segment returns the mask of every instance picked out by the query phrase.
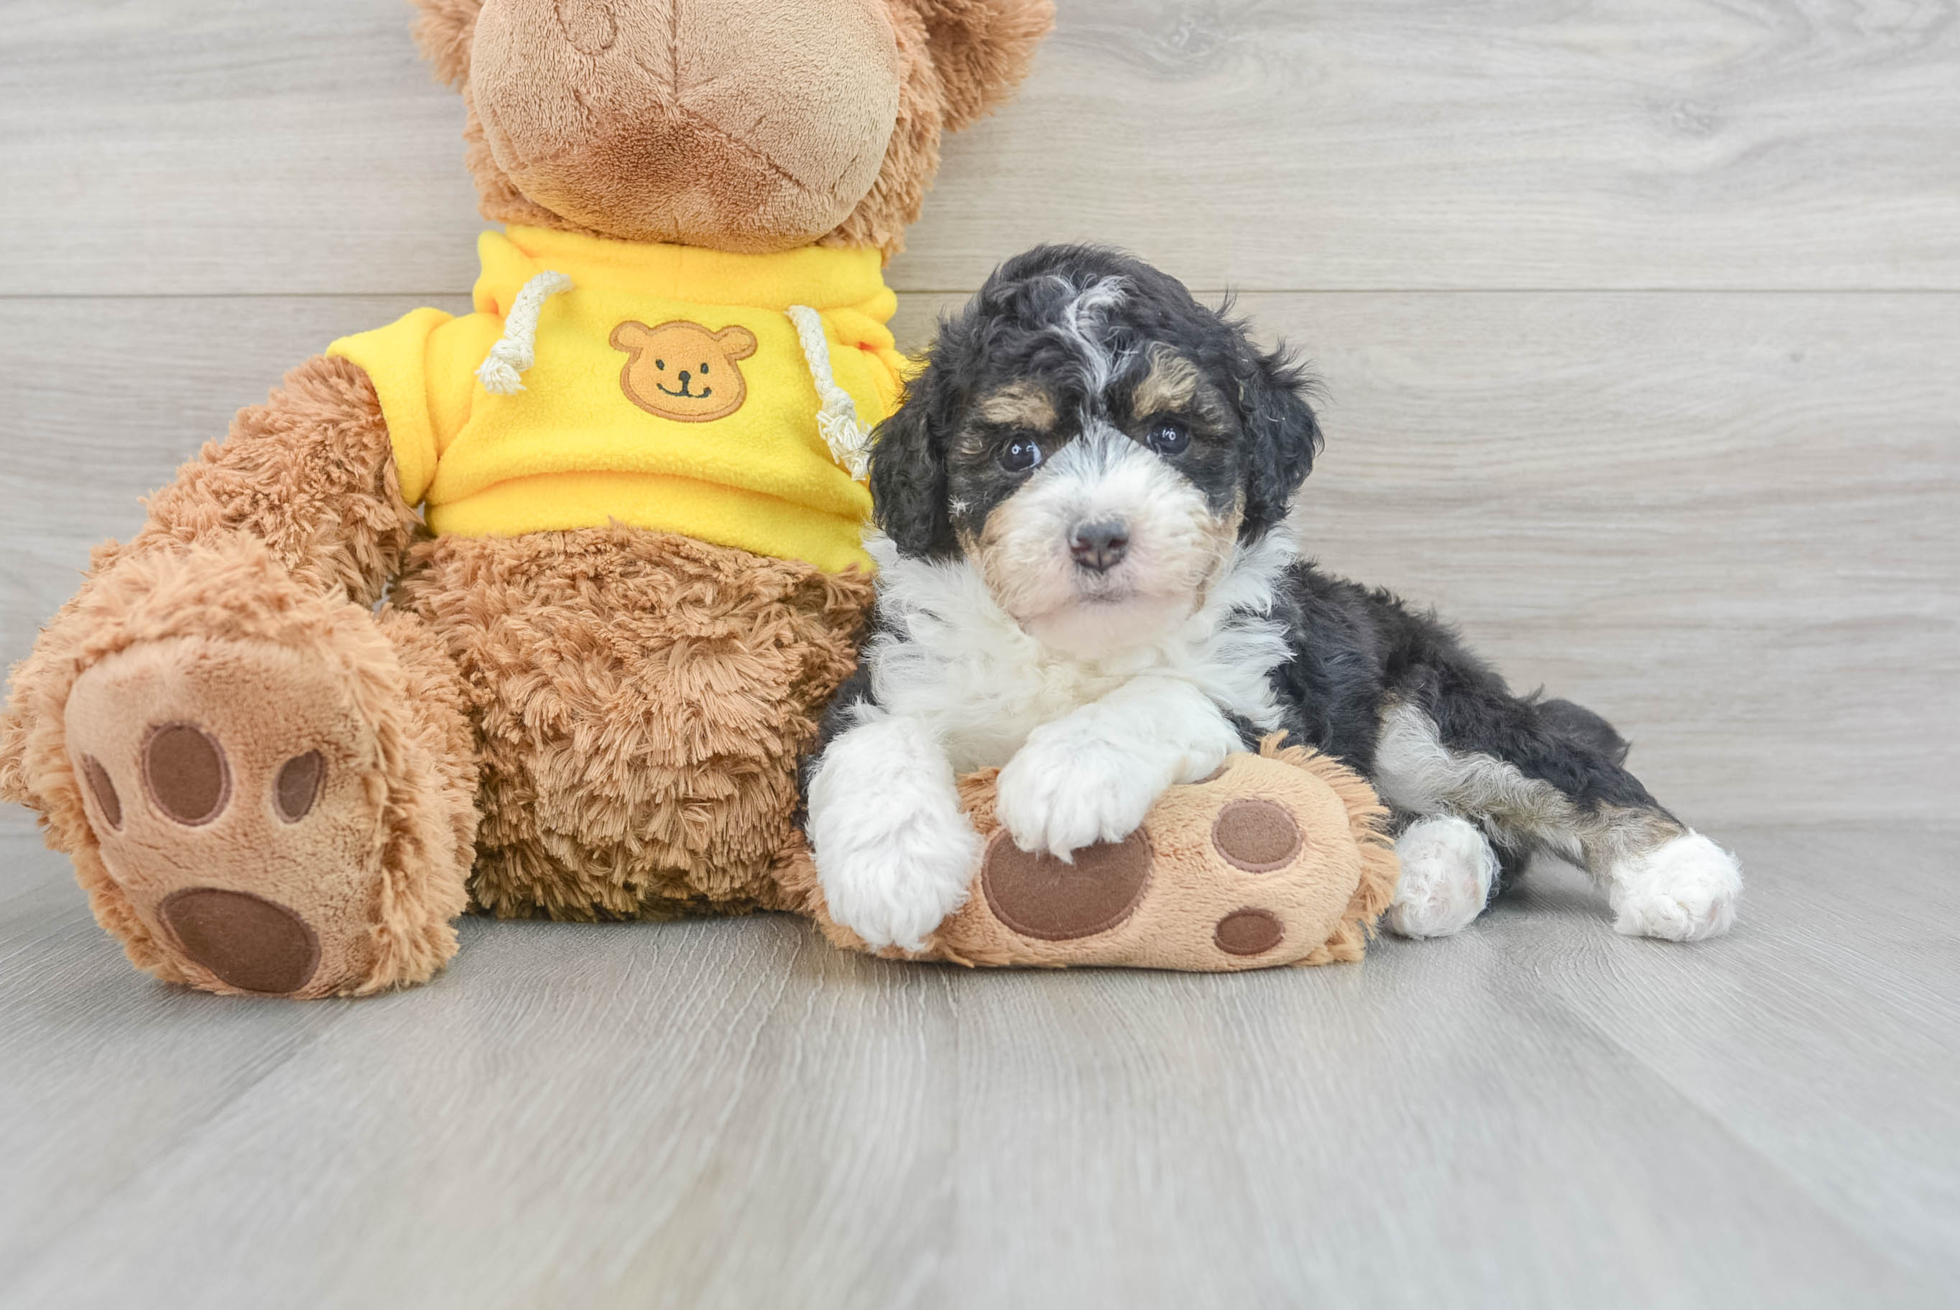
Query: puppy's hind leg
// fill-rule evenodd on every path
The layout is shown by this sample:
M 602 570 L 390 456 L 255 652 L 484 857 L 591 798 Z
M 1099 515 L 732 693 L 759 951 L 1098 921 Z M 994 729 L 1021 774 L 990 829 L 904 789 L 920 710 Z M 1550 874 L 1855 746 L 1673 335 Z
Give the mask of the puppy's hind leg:
M 1703 835 L 1675 824 L 1657 837 L 1636 823 L 1627 833 L 1613 832 L 1601 844 L 1605 855 L 1588 855 L 1587 866 L 1603 861 L 1617 930 L 1623 933 L 1689 942 L 1726 933 L 1732 926 L 1743 883 L 1737 858 Z
M 1376 783 L 1384 798 L 1399 808 L 1427 814 L 1453 814 L 1475 822 L 1514 853 L 1540 845 L 1584 867 L 1608 892 L 1617 931 L 1684 942 L 1728 932 L 1741 891 L 1741 872 L 1733 856 L 1679 822 L 1620 763 L 1626 748 L 1601 718 L 1566 702 L 1536 704 L 1482 687 L 1456 687 L 1422 707 L 1412 700 L 1393 701 L 1384 714 L 1377 754 Z
M 1471 923 L 1487 907 L 1499 874 L 1500 858 L 1483 831 L 1466 819 L 1452 813 L 1412 817 L 1397 835 L 1396 850 L 1401 872 L 1394 899 L 1384 917 L 1385 926 L 1395 934 L 1413 939 L 1452 935 Z

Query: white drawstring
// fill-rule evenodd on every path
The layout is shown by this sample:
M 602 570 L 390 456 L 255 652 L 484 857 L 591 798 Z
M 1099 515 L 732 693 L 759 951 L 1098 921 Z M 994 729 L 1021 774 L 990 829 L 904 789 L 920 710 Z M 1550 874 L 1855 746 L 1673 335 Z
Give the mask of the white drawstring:
M 508 315 L 503 336 L 491 349 L 476 374 L 486 391 L 500 395 L 511 395 L 524 390 L 520 375 L 534 364 L 537 327 L 543 305 L 549 297 L 573 289 L 572 279 L 561 273 L 547 269 L 527 281 L 517 295 Z
M 866 477 L 870 429 L 860 421 L 853 398 L 835 382 L 828 345 L 820 315 L 811 307 L 793 304 L 785 311 L 797 329 L 801 346 L 821 403 L 817 416 L 818 428 L 835 461 L 855 480 L 861 481 Z

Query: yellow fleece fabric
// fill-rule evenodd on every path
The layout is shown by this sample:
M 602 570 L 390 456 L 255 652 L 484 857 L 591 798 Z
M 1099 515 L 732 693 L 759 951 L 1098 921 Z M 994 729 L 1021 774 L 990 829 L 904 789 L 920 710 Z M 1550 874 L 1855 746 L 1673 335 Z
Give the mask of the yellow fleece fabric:
M 882 280 L 880 252 L 809 247 L 774 255 L 733 254 L 677 245 L 630 243 L 525 227 L 479 237 L 482 272 L 474 291 L 474 313 L 459 318 L 431 308 L 415 310 L 393 325 L 335 341 L 327 352 L 363 367 L 376 387 L 393 445 L 403 494 L 436 533 L 481 536 L 623 524 L 667 531 L 775 557 L 806 560 L 829 572 L 872 565 L 859 540 L 870 509 L 869 492 L 835 461 L 817 427 L 820 399 L 788 307 L 809 306 L 822 316 L 835 382 L 854 400 L 861 423 L 876 425 L 898 403 L 903 362 L 887 326 L 897 302 Z M 505 331 L 505 318 L 523 285 L 547 269 L 567 276 L 573 288 L 543 302 L 532 363 L 515 395 L 492 394 L 475 373 Z M 709 352 L 686 347 L 694 377 L 678 380 L 679 360 L 660 359 L 658 374 L 618 340 L 690 343 L 716 333 L 736 345 L 729 358 L 693 359 Z M 722 398 L 746 388 L 739 407 L 719 417 L 681 419 L 654 410 L 719 407 L 663 398 L 711 385 Z

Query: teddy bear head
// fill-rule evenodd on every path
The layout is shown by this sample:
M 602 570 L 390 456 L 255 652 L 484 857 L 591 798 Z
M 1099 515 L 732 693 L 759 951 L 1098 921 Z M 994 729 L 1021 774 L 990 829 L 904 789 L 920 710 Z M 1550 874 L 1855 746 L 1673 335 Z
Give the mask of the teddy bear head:
M 611 345 L 629 355 L 621 374 L 622 390 L 637 405 L 653 414 L 683 422 L 706 422 L 725 417 L 739 409 L 746 398 L 746 383 L 738 362 L 756 353 L 757 341 L 750 329 L 737 325 L 715 331 L 690 321 L 673 321 L 652 328 L 635 320 L 619 324 L 611 334 Z
M 468 158 L 487 218 L 635 241 L 663 241 L 748 253 L 778 252 L 814 242 L 897 251 L 937 167 L 939 138 L 984 114 L 1016 85 L 1052 20 L 1052 0 L 421 0 L 417 37 L 439 75 L 465 96 Z

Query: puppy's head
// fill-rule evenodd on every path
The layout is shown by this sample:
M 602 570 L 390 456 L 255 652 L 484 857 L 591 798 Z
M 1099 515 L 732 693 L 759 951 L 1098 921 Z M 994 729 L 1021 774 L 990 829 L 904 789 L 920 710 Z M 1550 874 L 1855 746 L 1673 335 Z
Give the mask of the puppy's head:
M 1198 609 L 1239 545 L 1255 542 L 1285 517 L 1289 498 L 1306 476 L 1321 442 L 1302 373 L 1283 353 L 1258 350 L 1239 323 L 1197 303 L 1181 283 L 1144 263 L 1108 250 L 1042 246 L 1003 264 L 962 312 L 946 322 L 898 412 L 879 429 L 870 464 L 878 523 L 903 556 L 970 560 L 997 602 L 1023 629 L 1053 648 L 1081 655 L 1106 654 L 1162 636 Z

